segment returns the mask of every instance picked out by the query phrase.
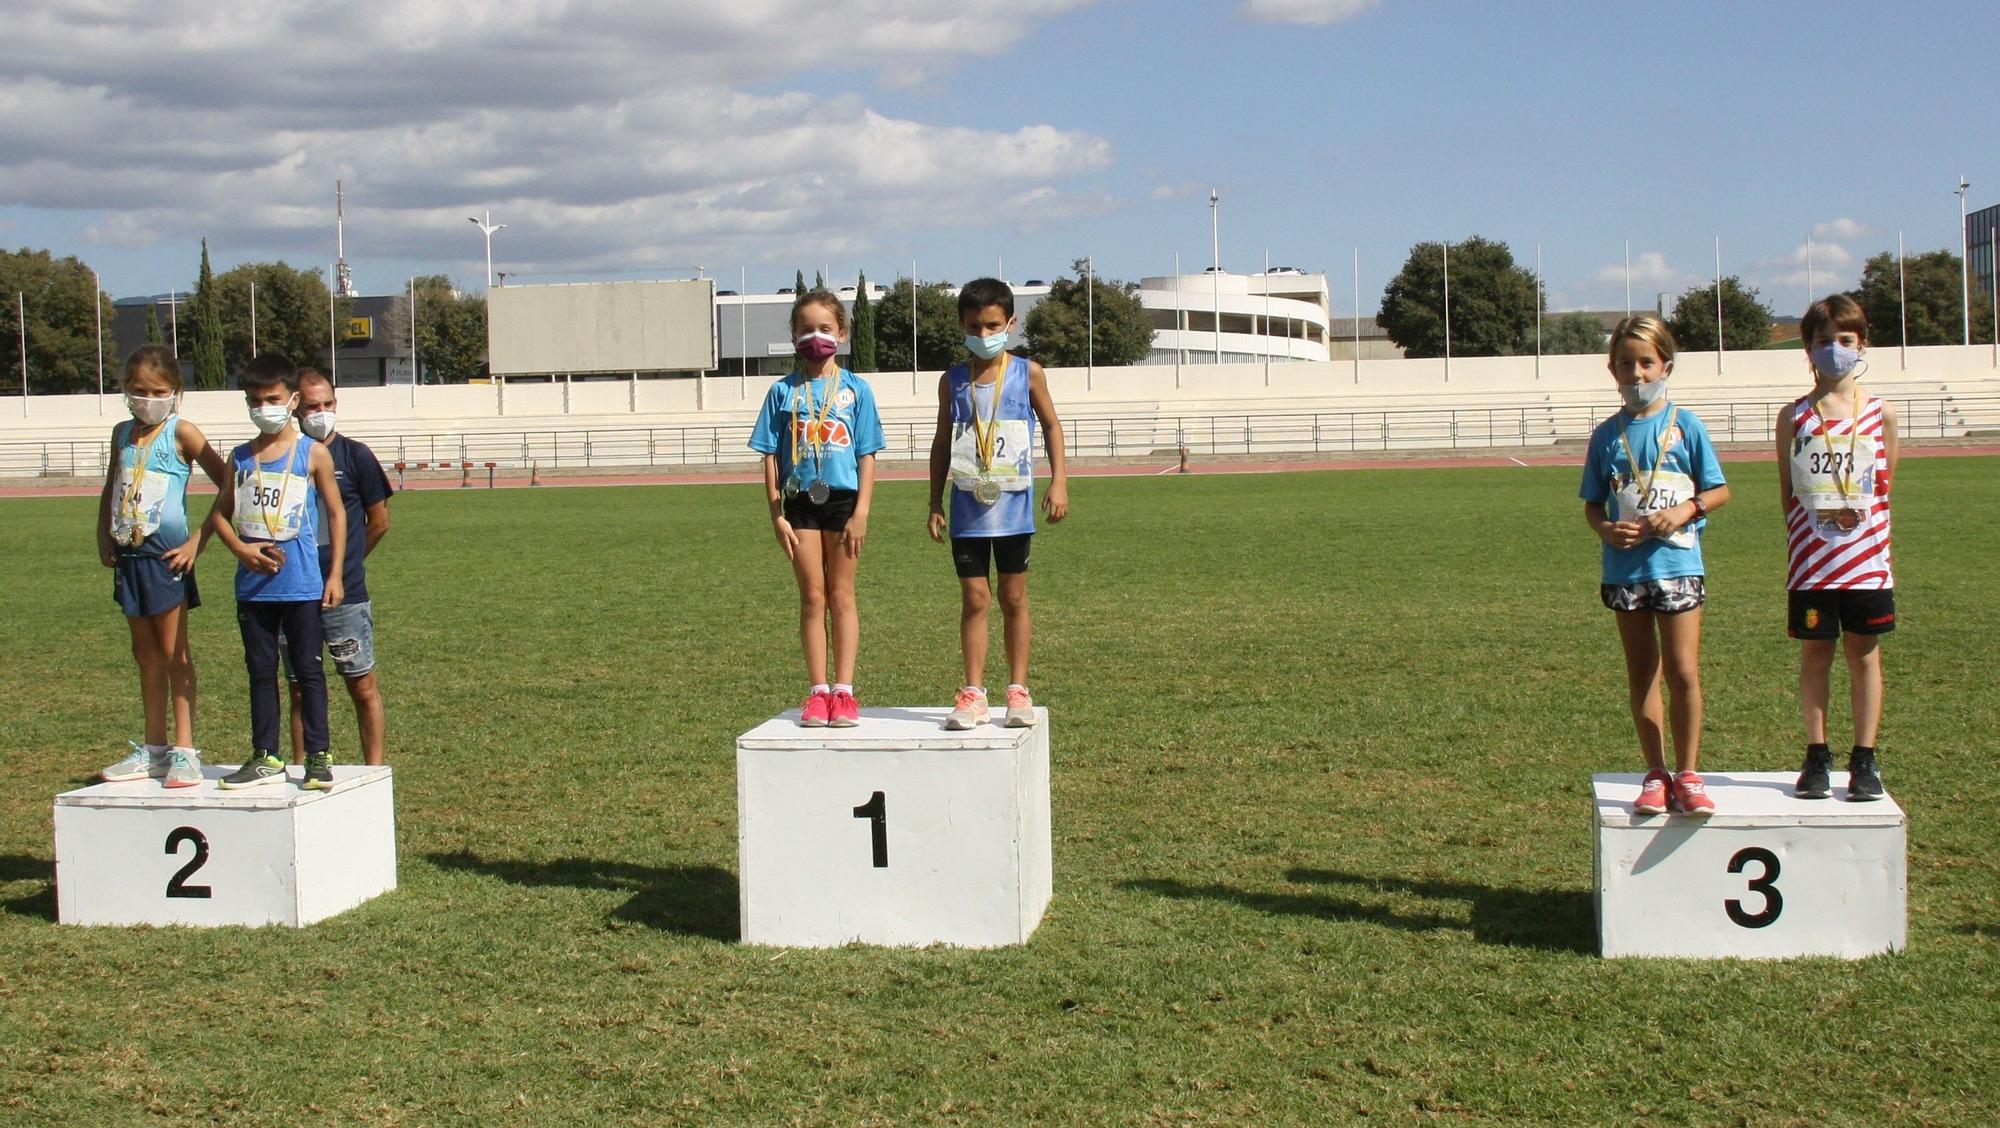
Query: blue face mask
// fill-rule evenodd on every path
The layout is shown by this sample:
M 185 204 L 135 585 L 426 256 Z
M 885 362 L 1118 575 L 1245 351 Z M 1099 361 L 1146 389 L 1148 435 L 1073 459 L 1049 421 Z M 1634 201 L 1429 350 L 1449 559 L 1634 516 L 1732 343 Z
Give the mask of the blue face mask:
M 1007 346 L 1010 334 L 1004 330 L 996 334 L 985 336 L 965 334 L 964 342 L 968 350 L 981 359 L 991 359 L 1000 354 Z
M 1835 382 L 1845 378 L 1853 372 L 1860 362 L 1861 354 L 1858 349 L 1850 348 L 1835 342 L 1811 347 L 1809 354 L 1813 368 L 1823 382 Z

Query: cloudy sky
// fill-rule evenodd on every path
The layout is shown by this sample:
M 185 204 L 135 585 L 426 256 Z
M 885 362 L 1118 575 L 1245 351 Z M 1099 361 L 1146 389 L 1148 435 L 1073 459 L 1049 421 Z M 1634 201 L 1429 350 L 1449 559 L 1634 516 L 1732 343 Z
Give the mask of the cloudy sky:
M 532 281 L 713 275 L 765 291 L 824 265 L 833 280 L 905 274 L 960 281 L 997 268 L 1012 280 L 1052 277 L 1085 253 L 1115 278 L 1199 269 L 1211 260 L 1208 189 L 1219 189 L 1223 265 L 1242 271 L 1271 262 L 1330 273 L 1337 308 L 1352 308 L 1355 250 L 1367 310 L 1415 241 L 1481 235 L 1506 241 L 1530 265 L 1540 242 L 1553 308 L 1624 306 L 1627 241 L 1637 303 L 1706 278 L 1720 237 L 1724 269 L 1758 285 L 1781 312 L 1804 306 L 1808 239 L 1819 291 L 1851 284 L 1865 258 L 1906 236 L 1912 250 L 1957 245 L 1957 176 L 1971 179 L 1970 207 L 2000 201 L 1992 7 L 1983 3 L 1459 3 L 1406 0 L 1022 0 L 990 5 L 894 0 L 392 0 L 338 7 L 287 0 L 46 0 L 11 14 L 0 47 L 0 243 L 78 255 L 120 296 L 186 286 L 206 235 L 218 269 L 257 258 L 321 265 L 333 257 L 333 183 L 347 184 L 347 257 L 363 292 L 393 290 L 412 272 L 445 272 L 478 289 L 484 244 L 466 216 L 492 210 L 496 268 Z

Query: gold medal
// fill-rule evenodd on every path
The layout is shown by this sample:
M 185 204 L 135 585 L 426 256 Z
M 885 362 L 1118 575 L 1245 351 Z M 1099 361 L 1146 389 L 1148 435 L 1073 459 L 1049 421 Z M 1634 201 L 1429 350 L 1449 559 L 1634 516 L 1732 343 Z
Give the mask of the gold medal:
M 998 480 L 990 476 L 983 475 L 974 481 L 971 493 L 976 502 L 989 506 L 995 505 L 1002 495 L 1003 490 Z

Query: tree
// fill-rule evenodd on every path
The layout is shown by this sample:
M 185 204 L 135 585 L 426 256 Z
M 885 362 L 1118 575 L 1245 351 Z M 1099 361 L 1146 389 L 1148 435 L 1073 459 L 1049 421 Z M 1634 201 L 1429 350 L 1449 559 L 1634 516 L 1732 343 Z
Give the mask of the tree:
M 956 300 L 944 282 L 916 283 L 917 315 L 917 370 L 942 372 L 961 356 L 963 335 L 956 309 Z M 875 310 L 879 371 L 911 371 L 911 311 L 912 279 L 898 278 Z
M 1728 351 L 1746 351 L 1762 349 L 1770 342 L 1771 312 L 1759 299 L 1757 290 L 1744 286 L 1737 276 L 1722 278 L 1724 332 L 1723 343 Z M 1668 322 L 1678 347 L 1690 351 L 1714 351 L 1717 346 L 1716 317 L 1716 287 L 1711 285 L 1689 288 L 1677 301 Z
M 865 272 L 861 272 L 858 278 L 852 313 L 852 339 L 849 362 L 852 370 L 858 372 L 877 372 L 876 315 L 869 296 Z
M 1516 265 L 1508 245 L 1475 236 L 1450 245 L 1450 356 L 1512 355 L 1531 350 L 1535 312 L 1540 299 L 1533 273 Z M 1444 290 L 1446 253 L 1442 243 L 1417 243 L 1399 273 L 1387 284 L 1377 319 L 1393 341 L 1411 357 L 1433 357 L 1446 355 Z
M 807 289 L 805 285 L 802 270 L 795 269 L 795 286 L 792 292 L 796 303 L 796 299 L 806 293 Z
M 1905 258 L 1903 287 L 1907 300 L 1909 343 L 1914 345 L 1957 344 L 1962 342 L 1960 257 L 1945 249 Z M 1885 251 L 1866 260 L 1858 288 L 1850 294 L 1862 307 L 1869 321 L 1871 345 L 1902 345 L 1902 311 L 1899 293 L 1896 257 Z M 1974 343 L 1992 343 L 1992 299 L 1990 294 L 1975 287 L 1971 293 L 1971 334 Z
M 283 262 L 243 264 L 216 276 L 214 284 L 222 319 L 225 366 L 228 371 L 238 371 L 251 355 L 251 285 L 255 285 L 256 343 L 258 353 L 277 352 L 298 363 L 326 368 L 329 343 L 328 289 L 318 271 L 293 269 Z
M 99 317 L 107 328 L 113 319 L 110 306 L 98 289 L 91 269 L 73 256 L 55 259 L 49 251 L 23 248 L 15 252 L 0 251 L 0 295 L 4 296 L 0 325 L 4 327 L 4 366 L 0 366 L 0 391 L 18 394 L 22 386 L 18 314 L 24 307 L 29 390 L 33 395 L 96 391 L 100 358 L 97 345 Z M 118 372 L 108 330 L 102 355 L 107 389 L 115 384 Z
M 147 344 L 162 345 L 166 343 L 164 331 L 158 316 L 157 303 L 148 301 L 145 331 L 145 340 Z
M 485 374 L 486 344 L 485 300 L 475 295 L 461 295 L 447 275 L 417 276 L 413 284 L 417 300 L 416 351 L 423 384 L 464 383 Z M 409 354 L 411 325 L 408 292 L 392 303 L 388 316 L 400 351 Z
M 217 389 L 225 387 L 230 369 L 226 367 L 222 321 L 205 237 L 201 244 L 201 256 L 197 284 L 193 301 L 193 319 L 191 328 L 193 340 L 192 386 L 197 389 Z
M 1545 318 L 1542 325 L 1541 352 L 1545 355 L 1573 355 L 1605 352 L 1607 335 L 1600 318 L 1588 312 L 1576 311 Z
M 1058 277 L 1051 285 L 1049 294 L 1030 311 L 1023 325 L 1030 355 L 1048 367 L 1080 367 L 1088 363 L 1109 366 L 1131 365 L 1143 359 L 1152 351 L 1153 329 L 1135 284 L 1092 276 L 1086 286 L 1086 259 L 1073 262 L 1074 278 Z

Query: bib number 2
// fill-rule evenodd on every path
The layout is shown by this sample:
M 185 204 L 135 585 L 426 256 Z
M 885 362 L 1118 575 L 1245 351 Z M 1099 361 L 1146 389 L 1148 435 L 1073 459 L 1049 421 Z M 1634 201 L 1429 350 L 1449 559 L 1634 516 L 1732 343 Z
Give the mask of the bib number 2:
M 1752 929 L 1767 927 L 1778 920 L 1783 906 L 1783 897 L 1775 885 L 1780 873 L 1780 861 L 1774 853 L 1763 847 L 1751 846 L 1737 851 L 1728 861 L 1727 872 L 1731 874 L 1744 874 L 1752 862 L 1761 867 L 1761 875 L 1747 882 L 1747 891 L 1761 895 L 1763 902 L 1758 912 L 1748 912 L 1740 900 L 1733 898 L 1725 900 L 1724 907 L 1730 919 L 1739 926 Z

